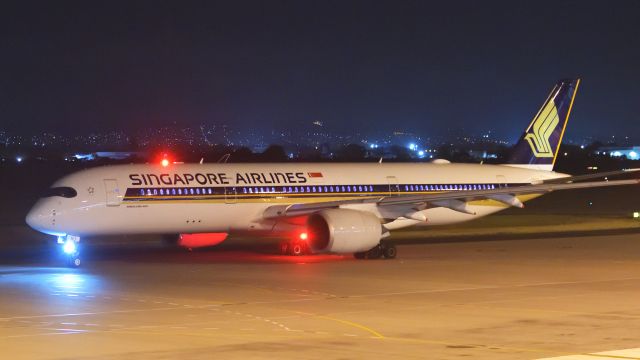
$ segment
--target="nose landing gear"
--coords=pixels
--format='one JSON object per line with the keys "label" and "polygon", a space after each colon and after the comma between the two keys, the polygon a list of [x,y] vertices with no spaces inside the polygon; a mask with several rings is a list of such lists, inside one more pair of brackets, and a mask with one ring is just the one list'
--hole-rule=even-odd
{"label": "nose landing gear", "polygon": [[297,240],[292,240],[290,241],[284,241],[280,243],[280,254],[285,255],[300,256],[310,254],[311,252],[307,243],[303,241]]}
{"label": "nose landing gear", "polygon": [[67,258],[67,266],[72,267],[79,267],[81,264],[81,259],[79,258],[79,254],[77,254],[75,255]]}
{"label": "nose landing gear", "polygon": [[386,241],[382,241],[380,244],[371,249],[367,251],[363,252],[354,253],[354,258],[359,259],[377,259],[383,257],[387,259],[394,259],[397,255],[397,250],[395,245]]}
{"label": "nose landing gear", "polygon": [[80,266],[81,262],[79,248],[80,237],[76,236],[68,235],[65,237],[58,237],[58,244],[62,244],[62,250],[66,265],[70,267],[76,267]]}

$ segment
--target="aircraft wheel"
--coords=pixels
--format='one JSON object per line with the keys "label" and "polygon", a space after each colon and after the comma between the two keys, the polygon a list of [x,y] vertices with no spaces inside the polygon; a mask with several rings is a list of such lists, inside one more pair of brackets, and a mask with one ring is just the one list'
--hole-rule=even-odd
{"label": "aircraft wheel", "polygon": [[396,258],[397,254],[397,250],[395,245],[389,244],[387,244],[384,248],[382,252],[383,252],[383,256],[387,259],[392,259]]}
{"label": "aircraft wheel", "polygon": [[294,242],[291,246],[291,251],[290,249],[291,255],[298,256],[305,255],[306,252],[305,249],[304,245],[298,242]]}
{"label": "aircraft wheel", "polygon": [[75,268],[75,267],[79,267],[81,264],[81,260],[79,256],[70,256],[67,260],[67,266]]}
{"label": "aircraft wheel", "polygon": [[365,253],[365,258],[368,259],[377,259],[381,257],[382,255],[382,253],[380,245],[378,245],[373,248],[369,250]]}
{"label": "aircraft wheel", "polygon": [[279,246],[280,254],[283,255],[288,255],[290,246],[288,245],[290,245],[288,241],[282,241]]}

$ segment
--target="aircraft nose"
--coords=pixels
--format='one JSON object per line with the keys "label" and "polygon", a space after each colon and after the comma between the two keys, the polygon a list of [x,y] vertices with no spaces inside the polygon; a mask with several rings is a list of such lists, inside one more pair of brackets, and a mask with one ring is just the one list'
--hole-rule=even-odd
{"label": "aircraft nose", "polygon": [[54,221],[54,217],[53,210],[48,208],[48,207],[40,201],[34,205],[28,213],[25,219],[26,223],[32,228],[38,231],[47,233],[52,227]]}

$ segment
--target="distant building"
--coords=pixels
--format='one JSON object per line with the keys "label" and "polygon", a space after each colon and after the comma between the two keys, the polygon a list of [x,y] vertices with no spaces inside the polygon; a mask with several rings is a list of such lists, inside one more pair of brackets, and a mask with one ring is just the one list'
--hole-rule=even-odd
{"label": "distant building", "polygon": [[472,158],[485,160],[486,159],[497,159],[497,155],[496,153],[492,153],[485,150],[469,150],[468,153]]}

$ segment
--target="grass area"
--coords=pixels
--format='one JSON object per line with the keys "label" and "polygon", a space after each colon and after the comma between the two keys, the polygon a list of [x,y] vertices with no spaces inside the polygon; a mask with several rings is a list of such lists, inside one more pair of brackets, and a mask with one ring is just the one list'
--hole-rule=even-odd
{"label": "grass area", "polygon": [[405,230],[398,230],[392,233],[391,239],[398,240],[417,238],[433,238],[511,234],[536,234],[570,232],[583,232],[601,230],[640,229],[640,220],[629,217],[618,217],[562,215],[553,214],[545,215],[502,215],[498,214],[467,223],[443,226],[423,227],[410,228]]}

